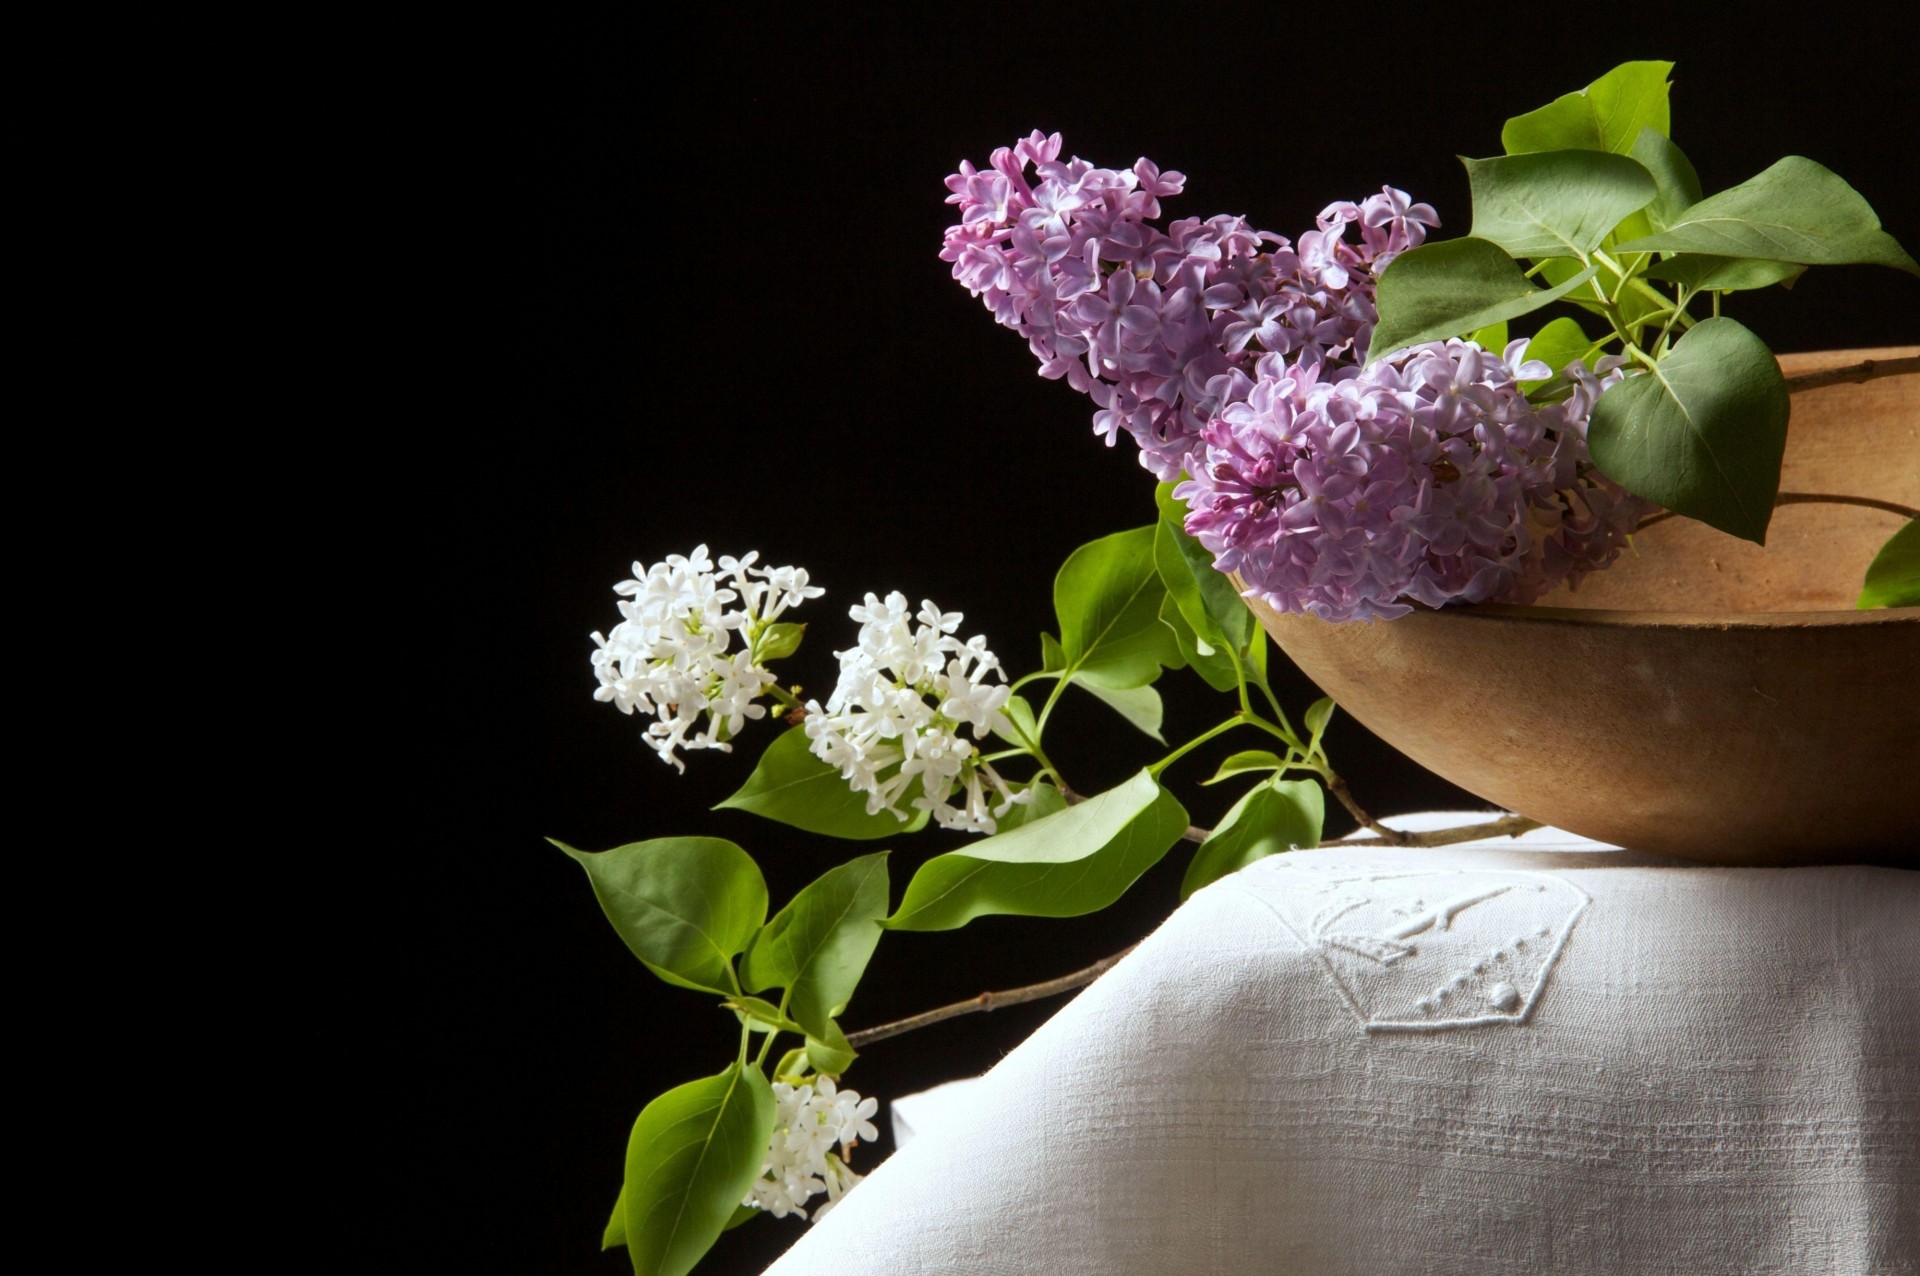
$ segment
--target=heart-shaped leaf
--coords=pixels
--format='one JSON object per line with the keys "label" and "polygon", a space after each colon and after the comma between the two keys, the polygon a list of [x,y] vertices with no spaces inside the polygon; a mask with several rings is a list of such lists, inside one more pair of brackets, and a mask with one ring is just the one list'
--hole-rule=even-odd
{"label": "heart-shaped leaf", "polygon": [[1472,192],[1474,218],[1470,237],[1492,241],[1516,258],[1586,257],[1628,215],[1650,204],[1659,192],[1655,180],[1642,165],[1627,156],[1589,150],[1559,150],[1479,160],[1464,159]]}
{"label": "heart-shaped leaf", "polygon": [[1107,907],[1167,851],[1187,828],[1187,813],[1150,773],[1143,771],[1126,783],[1074,806],[927,861],[910,882],[899,910],[887,922],[889,928],[907,930],[952,930],[982,915],[1077,916]]}
{"label": "heart-shaped leaf", "polygon": [[1500,246],[1484,239],[1467,238],[1425,244],[1400,254],[1381,274],[1377,288],[1378,320],[1368,348],[1368,363],[1411,346],[1456,336],[1534,311],[1574,291],[1592,278],[1597,266],[1583,267],[1551,289],[1539,289],[1528,281],[1518,264]]}
{"label": "heart-shaped leaf", "polygon": [[1319,844],[1324,818],[1324,797],[1320,785],[1312,781],[1289,781],[1274,779],[1255,786],[1231,809],[1197,851],[1183,879],[1180,896],[1183,901],[1200,888],[1265,857],[1295,849],[1309,849]]}
{"label": "heart-shaped leaf", "polygon": [[737,845],[714,837],[665,838],[626,845],[601,853],[584,853],[557,841],[552,843],[583,866],[606,916],[634,954],[660,978],[678,986],[723,993],[732,992],[731,959],[744,949],[765,919],[768,897],[764,880],[755,860]]}
{"label": "heart-shaped leaf", "polygon": [[1121,690],[1149,685],[1164,666],[1180,659],[1170,631],[1159,620],[1159,607],[1164,591],[1154,564],[1155,527],[1143,527],[1101,538],[1075,550],[1064,563],[1054,582],[1055,609],[1061,630],[1059,646],[1065,672],[1084,686]]}
{"label": "heart-shaped leaf", "polygon": [[928,820],[923,811],[905,823],[889,812],[867,813],[865,795],[852,790],[836,769],[812,755],[804,728],[796,726],[783,733],[767,747],[753,773],[740,789],[715,807],[737,809],[819,834],[852,840],[873,840],[918,831]]}
{"label": "heart-shaped leaf", "polygon": [[641,1113],[630,1134],[622,1199],[626,1241],[635,1271],[642,1276],[685,1276],[712,1246],[761,1172],[774,1127],[775,1103],[769,1084],[758,1068],[736,1064],[719,1075],[682,1085],[656,1098]]}
{"label": "heart-shaped leaf", "polygon": [[1670,130],[1669,84],[1667,78],[1674,64],[1660,61],[1636,61],[1619,65],[1581,91],[1562,96],[1546,106],[1508,120],[1502,130],[1502,144],[1508,154],[1571,149],[1627,153],[1644,128],[1665,136]]}
{"label": "heart-shaped leaf", "polygon": [[1888,607],[1920,607],[1920,521],[1908,520],[1882,547],[1865,574],[1863,588],[1855,606],[1860,609]]}
{"label": "heart-shaped leaf", "polygon": [[814,1036],[824,1036],[829,1021],[841,1013],[856,988],[878,942],[889,906],[887,851],[856,858],[827,872],[797,893],[755,936],[740,967],[743,985],[752,991],[786,988],[788,1014]]}
{"label": "heart-shaped leaf", "polygon": [[1878,264],[1920,275],[1920,266],[1882,227],[1870,204],[1839,176],[1812,160],[1788,155],[1752,179],[1695,203],[1673,224],[1655,234],[1619,245],[1622,252],[1647,251],[1698,253],[1815,265]]}
{"label": "heart-shaped leaf", "polygon": [[1710,318],[1690,329],[1652,370],[1613,384],[1595,404],[1589,428],[1589,446],[1596,466],[1634,493],[1743,539],[1763,544],[1777,491],[1790,407],[1784,379],[1771,352],[1753,333],[1729,318]]}

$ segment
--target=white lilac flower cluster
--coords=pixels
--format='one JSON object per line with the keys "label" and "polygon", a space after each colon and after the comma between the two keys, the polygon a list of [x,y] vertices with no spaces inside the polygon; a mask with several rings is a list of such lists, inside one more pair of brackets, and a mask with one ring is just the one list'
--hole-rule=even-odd
{"label": "white lilac flower cluster", "polygon": [[648,568],[635,561],[632,578],[614,586],[624,620],[607,635],[595,632],[592,662],[599,683],[594,699],[613,702],[623,713],[653,715],[644,739],[667,762],[684,772],[678,750],[730,749],[729,739],[750,719],[762,718],[767,710],[754,699],[777,680],[759,662],[756,646],[770,625],[787,610],[825,592],[809,584],[805,569],[756,567],[757,551],[740,558],[721,556],[717,573],[704,544],[687,556],[672,555]]}
{"label": "white lilac flower cluster", "polygon": [[[775,1131],[760,1175],[742,1204],[768,1211],[778,1218],[791,1214],[807,1218],[806,1201],[824,1192],[828,1200],[813,1208],[815,1222],[863,1177],[850,1170],[845,1159],[859,1140],[875,1141],[879,1133],[871,1121],[879,1106],[876,1098],[862,1098],[855,1090],[838,1090],[832,1078],[822,1076],[798,1087],[778,1081],[772,1086],[776,1104]],[[831,1150],[838,1143],[839,1155]]]}
{"label": "white lilac flower cluster", "polygon": [[915,625],[906,597],[896,590],[883,602],[871,593],[848,614],[862,626],[855,646],[840,653],[840,680],[825,706],[809,701],[805,728],[812,752],[837,770],[854,791],[867,794],[867,812],[891,811],[903,821],[912,818],[901,804],[918,780],[921,792],[910,800],[911,807],[927,811],[944,827],[991,835],[1010,808],[1030,795],[1013,792],[959,730],[966,725],[977,742],[1008,726],[1004,711],[1011,695],[1001,666],[980,635],[963,642],[953,636],[964,615],[944,612],[924,600]]}

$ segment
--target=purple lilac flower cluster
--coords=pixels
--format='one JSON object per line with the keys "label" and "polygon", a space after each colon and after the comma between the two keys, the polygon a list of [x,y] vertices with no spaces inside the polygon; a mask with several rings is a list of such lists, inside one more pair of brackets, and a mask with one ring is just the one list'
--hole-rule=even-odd
{"label": "purple lilac flower cluster", "polygon": [[[1181,192],[1186,178],[1141,158],[1129,172],[1100,169],[1078,159],[1061,162],[1061,137],[1035,133],[1012,148],[997,149],[984,172],[967,163],[946,182],[963,220],[949,230],[940,256],[953,264],[954,277],[983,299],[999,321],[1026,336],[1046,378],[1065,378],[1099,405],[1094,425],[1111,443],[1122,428],[1141,446],[1143,463],[1164,481],[1178,476],[1199,436],[1222,407],[1248,398],[1251,366],[1263,351],[1303,361],[1355,362],[1372,329],[1374,276],[1395,254],[1421,242],[1436,214],[1391,188],[1364,202],[1329,205],[1297,247],[1234,216],[1173,221],[1164,232],[1149,223],[1160,214],[1160,198]],[[1348,243],[1344,232],[1357,222],[1361,242]]]}
{"label": "purple lilac flower cluster", "polygon": [[1412,610],[1408,600],[1437,608],[1450,602],[1525,601],[1611,557],[1649,508],[1611,484],[1583,477],[1586,417],[1592,402],[1618,372],[1597,376],[1577,364],[1575,392],[1562,402],[1536,408],[1516,383],[1550,376],[1545,363],[1522,363],[1524,338],[1496,354],[1459,340],[1422,346],[1359,375],[1326,375],[1325,364],[1262,356],[1248,400],[1228,406],[1208,427],[1188,463],[1196,477],[1174,490],[1190,507],[1186,527],[1214,556],[1218,570],[1236,573],[1274,607],[1333,620],[1393,618]]}
{"label": "purple lilac flower cluster", "polygon": [[1528,404],[1517,382],[1551,375],[1544,365],[1520,366],[1523,341],[1496,355],[1461,340],[1420,346],[1362,369],[1375,318],[1374,280],[1395,255],[1421,243],[1436,213],[1390,187],[1364,201],[1330,204],[1298,245],[1231,215],[1150,225],[1186,178],[1143,159],[1124,172],[1061,158],[1061,139],[1034,133],[978,170],[966,162],[947,183],[962,222],[948,230],[941,256],[1002,323],[1026,336],[1045,377],[1066,379],[1098,404],[1094,427],[1111,443],[1122,428],[1140,445],[1143,464],[1164,481],[1190,475],[1175,493],[1189,504],[1187,529],[1255,594],[1279,609],[1341,620],[1405,615],[1414,603],[1525,601],[1610,562],[1649,507],[1591,469],[1584,440],[1588,411],[1618,370],[1570,368],[1574,394],[1551,407]]}

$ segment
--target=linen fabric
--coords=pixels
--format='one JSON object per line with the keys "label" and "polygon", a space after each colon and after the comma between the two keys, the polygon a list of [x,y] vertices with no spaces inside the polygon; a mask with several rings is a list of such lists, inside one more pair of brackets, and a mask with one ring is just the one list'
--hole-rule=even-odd
{"label": "linen fabric", "polygon": [[913,1139],[800,1238],[769,1276],[912,1276],[918,1274],[1342,1273],[1498,1276],[1559,1272],[1727,1274],[1920,1272],[1920,874],[1880,868],[1713,869],[1614,850],[1549,829],[1520,838],[1441,849],[1336,848],[1274,856],[1199,892],[1132,953],[969,1089],[925,1108]]}

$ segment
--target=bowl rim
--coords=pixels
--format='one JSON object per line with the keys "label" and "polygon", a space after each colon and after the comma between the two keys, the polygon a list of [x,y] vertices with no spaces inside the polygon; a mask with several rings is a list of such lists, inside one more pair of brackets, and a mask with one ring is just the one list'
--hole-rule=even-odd
{"label": "bowl rim", "polygon": [[1757,612],[1705,612],[1558,607],[1514,604],[1474,604],[1437,608],[1417,607],[1411,616],[1453,616],[1473,620],[1646,629],[1766,630],[1832,628],[1902,624],[1920,625],[1920,606],[1858,610],[1825,610]]}

